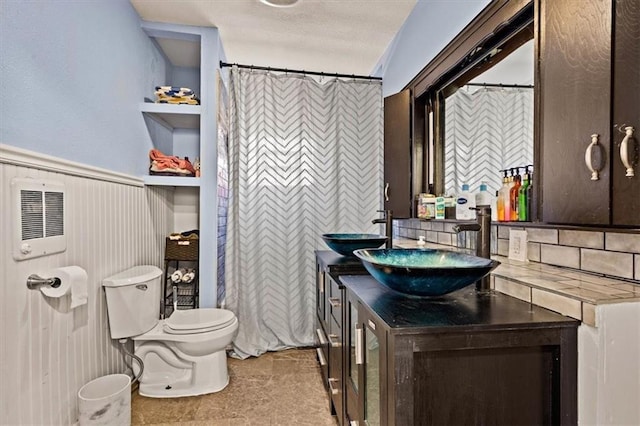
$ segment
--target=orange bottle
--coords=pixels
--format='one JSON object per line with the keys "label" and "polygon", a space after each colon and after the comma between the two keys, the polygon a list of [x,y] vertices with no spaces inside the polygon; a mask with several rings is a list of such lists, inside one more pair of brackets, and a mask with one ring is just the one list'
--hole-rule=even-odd
{"label": "orange bottle", "polygon": [[518,221],[519,219],[518,211],[519,201],[519,190],[521,186],[521,177],[519,174],[519,168],[515,168],[514,185],[510,189],[510,206],[511,210],[510,217],[512,221]]}

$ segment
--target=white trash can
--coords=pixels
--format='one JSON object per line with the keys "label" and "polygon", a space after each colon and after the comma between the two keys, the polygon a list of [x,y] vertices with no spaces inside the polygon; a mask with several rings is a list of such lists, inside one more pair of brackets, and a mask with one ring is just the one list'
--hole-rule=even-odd
{"label": "white trash can", "polygon": [[78,391],[79,409],[79,423],[81,426],[88,425],[131,425],[131,380],[129,376],[125,374],[112,374],[97,378],[87,383]]}

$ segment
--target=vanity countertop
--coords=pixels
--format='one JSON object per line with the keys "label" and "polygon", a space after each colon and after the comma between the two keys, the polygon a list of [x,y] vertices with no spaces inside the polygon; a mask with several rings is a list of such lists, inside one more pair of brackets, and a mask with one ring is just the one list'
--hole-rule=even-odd
{"label": "vanity countertop", "polygon": [[[590,325],[596,325],[595,307],[599,305],[630,302],[640,302],[640,285],[629,281],[620,280],[560,267],[534,262],[524,262],[512,260],[506,257],[493,255],[492,259],[502,262],[492,273],[491,283],[493,289],[531,303],[545,307],[580,320]],[[417,240],[405,239],[396,239],[393,247],[404,248],[436,248],[456,251],[455,247],[427,243],[423,245],[418,245]]]}
{"label": "vanity countertop", "polygon": [[417,297],[403,294],[387,288],[368,275],[351,276],[344,275],[340,277],[343,284],[348,288],[364,303],[390,328],[392,333],[415,332],[425,333],[451,331],[453,327],[463,331],[470,331],[476,328],[491,329],[504,329],[570,326],[577,326],[578,321],[495,291],[480,293],[472,286],[438,297]]}

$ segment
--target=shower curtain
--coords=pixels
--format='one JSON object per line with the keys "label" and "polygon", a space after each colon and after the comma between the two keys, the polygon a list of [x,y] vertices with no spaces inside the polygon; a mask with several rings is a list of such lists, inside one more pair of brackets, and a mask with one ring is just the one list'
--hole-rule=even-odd
{"label": "shower curtain", "polygon": [[445,189],[448,194],[454,194],[460,192],[462,184],[469,184],[471,190],[477,192],[481,183],[485,181],[491,194],[498,190],[502,183],[500,169],[533,164],[533,88],[478,88],[466,86],[460,89],[445,101]]}
{"label": "shower curtain", "polygon": [[226,303],[239,319],[239,332],[234,341],[234,356],[244,358],[270,351],[314,345],[315,301],[315,249],[326,249],[320,234],[335,232],[375,232],[380,230],[371,223],[382,205],[383,117],[381,85],[379,81],[314,78],[307,75],[266,72],[233,67],[230,76],[230,108],[229,173],[230,191],[226,261]]}

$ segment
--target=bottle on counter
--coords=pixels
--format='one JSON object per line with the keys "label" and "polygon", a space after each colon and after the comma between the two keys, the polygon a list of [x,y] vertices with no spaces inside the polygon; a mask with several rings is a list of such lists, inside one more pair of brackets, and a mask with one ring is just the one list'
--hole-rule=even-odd
{"label": "bottle on counter", "polygon": [[505,193],[507,186],[508,182],[508,178],[507,173],[509,172],[505,169],[506,170],[501,170],[504,174],[502,181],[502,185],[500,189],[496,192],[496,199],[497,220],[501,222],[505,221]]}
{"label": "bottle on counter", "polygon": [[469,184],[462,184],[462,190],[456,198],[456,212],[455,216],[457,220],[473,220],[476,218],[476,214],[475,210],[471,210],[476,206],[476,199],[474,194],[469,191]]}
{"label": "bottle on counter", "polygon": [[514,185],[514,173],[513,169],[509,169],[511,174],[511,175],[507,177],[506,183],[501,190],[502,194],[504,209],[504,218],[503,220],[507,222],[513,220],[512,215],[511,198],[510,194],[512,189]]}
{"label": "bottle on counter", "polygon": [[[533,214],[534,210],[533,210],[536,206],[537,201],[535,196],[536,194],[534,188],[534,184],[533,169],[529,173],[529,184],[526,190],[527,194],[527,210],[528,208],[527,216],[529,221],[532,221],[534,218]],[[534,167],[531,164],[530,167]]]}
{"label": "bottle on counter", "polygon": [[491,205],[492,197],[491,193],[487,190],[487,186],[485,182],[481,182],[480,189],[478,193],[476,194],[475,199],[475,204],[476,206],[485,205]]}
{"label": "bottle on counter", "polygon": [[519,190],[521,186],[521,177],[519,173],[519,167],[516,167],[514,176],[513,185],[510,189],[510,195],[511,217],[511,221],[518,221],[519,219],[518,209],[519,205]]}
{"label": "bottle on counter", "polygon": [[525,171],[522,177],[522,181],[521,185],[519,189],[518,198],[518,217],[519,221],[529,221],[530,219],[529,212],[530,214],[529,203],[529,190],[528,192],[529,184],[529,172],[528,167],[530,166],[525,166]]}

